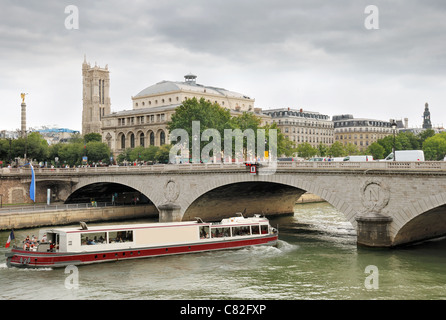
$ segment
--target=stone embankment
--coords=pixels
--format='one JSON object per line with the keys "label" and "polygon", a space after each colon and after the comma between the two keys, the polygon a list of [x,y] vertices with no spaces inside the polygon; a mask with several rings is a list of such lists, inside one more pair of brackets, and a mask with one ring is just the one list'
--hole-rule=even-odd
{"label": "stone embankment", "polygon": [[34,228],[46,226],[50,226],[74,224],[79,223],[79,221],[90,222],[112,221],[114,220],[146,218],[151,217],[158,214],[153,206],[137,205],[139,206],[115,206],[74,209],[67,209],[44,211],[5,212],[0,214],[0,230],[5,230],[29,228]]}

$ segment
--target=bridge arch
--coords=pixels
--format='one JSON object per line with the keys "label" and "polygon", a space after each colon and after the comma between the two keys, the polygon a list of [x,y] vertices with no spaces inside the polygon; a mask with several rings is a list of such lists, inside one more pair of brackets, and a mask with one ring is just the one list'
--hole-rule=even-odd
{"label": "bridge arch", "polygon": [[[247,214],[289,213],[290,214],[294,212],[293,208],[298,198],[303,194],[307,192],[313,193],[328,202],[345,215],[346,219],[356,227],[355,213],[351,205],[339,198],[336,194],[317,184],[284,174],[249,176],[251,175],[236,175],[215,177],[199,184],[187,191],[187,197],[180,197],[178,200],[181,210],[182,220],[193,219],[201,205],[205,201],[212,201],[212,196],[217,196],[219,191],[224,192],[226,191],[231,192],[230,196],[238,196],[239,201],[244,195],[252,197],[250,200],[244,201],[244,204],[237,206],[228,198],[224,205],[220,205],[220,207],[227,205],[227,210],[238,208],[238,211],[243,211],[246,205],[252,205],[257,212],[250,211],[247,207]],[[259,194],[260,198],[255,199],[255,187],[261,188]],[[262,211],[253,201],[258,200],[261,205],[265,206]],[[236,194],[237,191],[241,191],[242,187],[246,186],[247,191]],[[226,211],[226,215],[236,213],[231,211]],[[270,194],[267,199],[262,198],[269,192]],[[272,202],[268,205],[268,201]]]}
{"label": "bridge arch", "polygon": [[446,235],[446,192],[435,195],[432,195],[423,199],[410,203],[400,212],[393,214],[393,232],[394,236],[393,243],[395,246],[419,241]]}
{"label": "bridge arch", "polygon": [[77,183],[68,194],[65,201],[66,204],[71,203],[82,203],[89,202],[91,198],[98,202],[106,202],[111,204],[113,193],[117,193],[115,200],[116,205],[125,205],[129,206],[134,204],[135,196],[137,199],[136,204],[145,206],[144,212],[149,216],[159,216],[158,206],[161,204],[157,196],[154,192],[149,192],[153,189],[145,188],[143,184],[136,184],[134,179],[119,179],[119,182],[106,178],[98,177],[81,183]]}

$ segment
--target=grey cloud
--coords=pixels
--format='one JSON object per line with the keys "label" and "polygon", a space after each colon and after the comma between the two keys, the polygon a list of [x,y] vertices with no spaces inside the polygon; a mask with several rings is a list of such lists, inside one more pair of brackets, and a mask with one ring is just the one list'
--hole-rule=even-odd
{"label": "grey cloud", "polygon": [[[256,105],[271,105],[280,95],[280,104],[305,102],[323,105],[330,103],[330,96],[322,103],[317,93],[333,94],[334,87],[342,89],[332,100],[343,104],[324,111],[331,115],[333,108],[345,108],[350,104],[348,92],[355,85],[365,92],[373,87],[375,92],[386,92],[389,83],[394,83],[399,90],[422,96],[434,95],[438,105],[443,97],[435,85],[445,72],[446,35],[446,2],[406,0],[402,1],[373,0],[380,10],[380,30],[368,30],[364,29],[364,9],[370,1],[290,0],[266,1],[231,0],[95,1],[5,1],[0,4],[0,80],[4,97],[16,96],[17,85],[27,86],[26,79],[38,79],[40,74],[66,75],[64,85],[80,90],[80,66],[85,53],[88,61],[102,65],[109,64],[112,74],[112,108],[117,109],[130,106],[130,96],[147,86],[162,80],[181,80],[181,75],[190,72],[199,73],[199,81],[243,92],[256,98]],[[72,32],[64,28],[65,8],[69,3],[79,7],[80,29]],[[81,92],[71,92],[72,100],[67,106],[75,114],[80,112]],[[57,84],[47,83],[48,91],[61,92],[67,87],[57,89]],[[46,104],[58,104],[49,100]]]}

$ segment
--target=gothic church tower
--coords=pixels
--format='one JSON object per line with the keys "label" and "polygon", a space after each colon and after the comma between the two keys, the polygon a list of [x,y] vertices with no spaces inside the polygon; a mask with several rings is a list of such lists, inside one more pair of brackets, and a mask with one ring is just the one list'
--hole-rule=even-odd
{"label": "gothic church tower", "polygon": [[428,103],[425,103],[425,110],[423,114],[423,129],[432,129],[432,125],[430,117],[431,117],[430,112],[428,107]]}
{"label": "gothic church tower", "polygon": [[101,133],[102,123],[101,121],[102,117],[111,113],[111,106],[109,94],[109,89],[110,85],[108,65],[103,68],[98,67],[95,62],[95,67],[91,67],[84,56],[84,61],[82,65],[83,89],[83,103],[82,126],[82,134],[84,135],[90,133]]}

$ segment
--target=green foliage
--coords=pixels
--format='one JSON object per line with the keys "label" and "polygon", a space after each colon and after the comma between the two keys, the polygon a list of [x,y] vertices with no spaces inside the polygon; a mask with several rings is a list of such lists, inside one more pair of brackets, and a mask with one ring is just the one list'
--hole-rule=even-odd
{"label": "green foliage", "polygon": [[328,149],[328,155],[330,155],[332,157],[340,157],[345,156],[347,155],[344,147],[343,144],[338,141],[335,141]]}
{"label": "green foliage", "polygon": [[367,152],[368,154],[372,155],[374,159],[383,159],[388,154],[385,154],[385,150],[383,146],[377,142],[374,142],[368,147]]}
{"label": "green foliage", "polygon": [[97,133],[91,133],[84,135],[84,139],[83,137],[85,143],[94,142],[102,142],[102,138],[101,134]]}
{"label": "green foliage", "polygon": [[[0,139],[0,160],[7,162],[9,160],[9,156],[10,152],[9,153],[10,148],[10,144],[8,140],[6,139]],[[12,144],[12,141],[11,142]]]}
{"label": "green foliage", "polygon": [[427,138],[426,139],[423,143],[423,150],[425,154],[425,159],[434,161],[443,160],[446,154],[446,132],[443,132]]}
{"label": "green foliage", "polygon": [[[435,135],[434,130],[425,130],[416,136],[411,132],[401,132],[395,136],[395,150],[423,150],[425,154],[425,158],[427,161],[434,160],[442,160],[446,153],[444,142],[446,138],[446,133],[444,132]],[[391,153],[393,149],[394,139],[393,135],[389,135],[382,139],[381,139],[369,146],[367,152],[373,155],[374,159],[382,159]]]}
{"label": "green foliage", "polygon": [[170,133],[175,129],[184,129],[192,140],[192,121],[200,121],[200,136],[205,129],[216,129],[223,138],[224,129],[230,127],[229,122],[231,117],[230,115],[230,111],[219,106],[218,104],[207,101],[202,97],[199,101],[194,97],[183,102],[183,104],[177,108],[171,118],[171,121],[166,125]]}
{"label": "green foliage", "polygon": [[43,161],[47,159],[49,153],[49,149],[47,141],[37,132],[33,132],[28,134],[26,138],[20,138],[11,140],[5,139],[0,139],[0,160],[4,161],[9,163],[9,160],[13,160],[18,157],[23,159],[26,153],[27,158],[39,161]]}
{"label": "green foliage", "polygon": [[86,144],[86,152],[89,162],[108,162],[111,151],[109,147],[104,143],[96,141],[91,141]]}
{"label": "green foliage", "polygon": [[[57,152],[58,153],[54,153],[54,156],[59,158],[59,163],[65,163],[71,165],[69,166],[77,165],[81,164],[81,160],[83,155],[84,155],[84,147],[83,143],[69,143],[67,144],[61,144],[60,148],[59,146]],[[53,157],[50,161],[54,160],[54,158]]]}
{"label": "green foliage", "polygon": [[298,156],[306,159],[310,158],[318,154],[318,149],[312,147],[308,142],[304,142],[304,143],[299,144],[296,149]]}
{"label": "green foliage", "polygon": [[160,163],[168,163],[169,161],[169,155],[171,147],[171,145],[170,144],[167,144],[160,146],[155,155],[155,160],[159,162]]}
{"label": "green foliage", "polygon": [[346,157],[348,155],[358,155],[360,152],[357,146],[351,143],[349,143],[345,146],[344,147]]}
{"label": "green foliage", "polygon": [[[194,98],[185,101],[181,106],[177,108],[174,115],[172,115],[171,120],[168,124],[168,128],[170,132],[176,129],[184,129],[190,138],[189,145],[189,154],[192,155],[192,140],[199,138],[192,135],[192,121],[200,121],[200,138],[205,129],[216,129],[220,135],[221,141],[221,149],[223,152],[224,146],[224,130],[229,129],[233,130],[240,129],[242,133],[249,129],[253,129],[255,136],[257,142],[257,129],[265,129],[265,139],[268,143],[265,147],[265,151],[269,150],[269,130],[274,129],[278,129],[277,141],[277,154],[293,155],[294,150],[294,144],[280,132],[275,123],[261,127],[261,119],[252,113],[245,112],[238,116],[231,117],[229,110],[221,107],[216,103],[211,103],[202,98],[198,100]],[[200,141],[200,152],[210,141]],[[242,139],[245,152],[247,148],[247,139]],[[233,149],[232,147],[234,157],[235,148],[234,144],[236,139],[232,137]]]}
{"label": "green foliage", "polygon": [[157,162],[166,163],[168,162],[171,145],[167,144],[160,147],[156,146],[150,146],[146,148],[141,146],[136,147],[132,149],[133,148],[128,148],[123,151],[116,159],[118,163],[124,163],[125,161],[130,162],[140,161],[145,162]]}
{"label": "green foliage", "polygon": [[329,147],[326,145],[322,143],[320,143],[317,148],[318,152],[318,156],[319,154],[322,158],[323,157],[327,156],[329,151]]}

